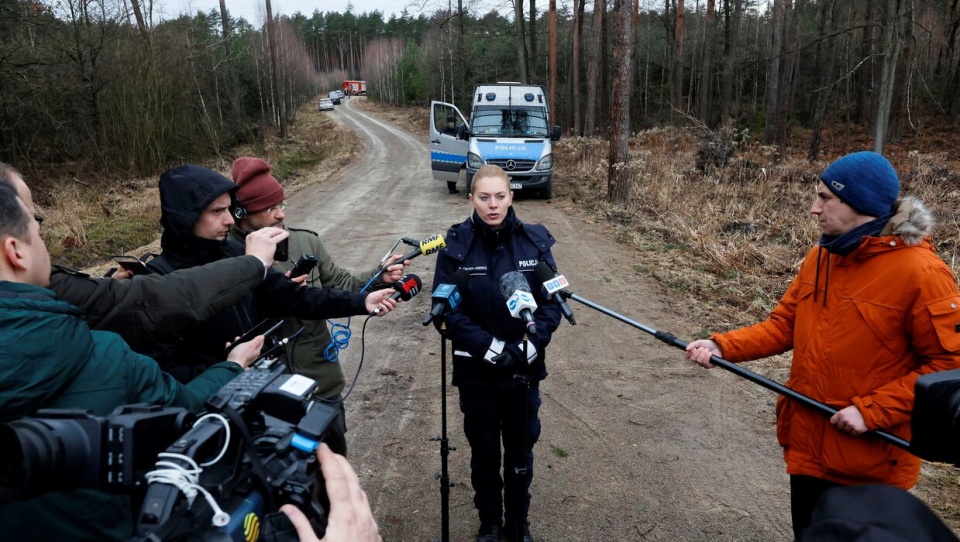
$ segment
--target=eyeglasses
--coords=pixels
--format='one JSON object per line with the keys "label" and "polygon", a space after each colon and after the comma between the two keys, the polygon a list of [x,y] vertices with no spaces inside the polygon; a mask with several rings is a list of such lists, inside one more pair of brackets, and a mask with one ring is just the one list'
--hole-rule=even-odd
{"label": "eyeglasses", "polygon": [[272,206],[268,208],[263,211],[269,214],[274,214],[279,211],[283,211],[287,207],[287,203],[288,202],[284,201],[279,204]]}

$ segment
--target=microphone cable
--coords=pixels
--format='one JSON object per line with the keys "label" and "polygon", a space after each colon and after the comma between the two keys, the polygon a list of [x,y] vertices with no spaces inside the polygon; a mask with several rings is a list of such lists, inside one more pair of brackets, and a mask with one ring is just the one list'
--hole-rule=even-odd
{"label": "microphone cable", "polygon": [[352,381],[345,394],[336,399],[331,399],[319,398],[316,399],[325,403],[334,405],[339,404],[346,400],[352,392],[358,380],[363,365],[365,354],[365,331],[367,324],[374,315],[368,315],[364,320],[361,330],[361,352],[360,357],[356,371]]}
{"label": "microphone cable", "polygon": [[[330,342],[324,352],[325,358],[330,362],[335,363],[339,363],[339,352],[349,346],[349,343],[352,333],[350,326],[351,317],[348,317],[345,324],[329,320],[328,321],[331,338]],[[363,293],[376,281],[380,274],[373,275],[370,279],[358,292]]]}

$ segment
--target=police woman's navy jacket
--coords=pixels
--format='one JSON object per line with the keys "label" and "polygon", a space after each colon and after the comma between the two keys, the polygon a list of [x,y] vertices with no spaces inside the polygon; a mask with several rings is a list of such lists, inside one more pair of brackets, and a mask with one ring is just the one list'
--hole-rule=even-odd
{"label": "police woman's navy jacket", "polygon": [[545,351],[552,334],[559,325],[561,316],[560,307],[544,295],[543,288],[534,278],[534,269],[540,261],[546,261],[552,268],[556,268],[549,249],[556,242],[544,226],[520,222],[511,206],[500,228],[494,229],[484,224],[475,211],[469,220],[448,229],[445,239],[447,245],[438,256],[434,285],[448,282],[455,272],[462,269],[470,275],[461,305],[446,317],[447,337],[452,340],[454,353],[452,384],[504,388],[518,385],[515,380],[484,358],[494,336],[509,345],[521,342],[525,327],[522,320],[511,317],[499,288],[499,280],[505,273],[519,270],[527,280],[538,306],[534,314],[538,334],[528,337],[536,349],[537,358],[529,367],[528,377],[533,384],[546,378]]}

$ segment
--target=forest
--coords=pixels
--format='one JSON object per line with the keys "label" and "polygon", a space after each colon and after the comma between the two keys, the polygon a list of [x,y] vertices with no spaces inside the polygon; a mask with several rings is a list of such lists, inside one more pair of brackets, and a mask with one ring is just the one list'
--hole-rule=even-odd
{"label": "forest", "polygon": [[267,20],[260,26],[232,17],[221,0],[221,9],[164,19],[151,11],[159,6],[134,0],[3,0],[0,4],[0,158],[27,170],[66,164],[75,169],[110,174],[151,174],[173,163],[221,155],[237,143],[254,141],[295,121],[297,108],[348,79],[366,79],[371,99],[394,105],[424,105],[436,99],[464,105],[476,84],[494,81],[542,83],[553,97],[553,120],[569,135],[611,137],[611,167],[624,160],[628,135],[639,130],[662,125],[695,126],[708,133],[724,128],[735,137],[750,137],[781,149],[800,145],[811,160],[820,157],[824,129],[866,137],[877,151],[898,138],[947,130],[955,120],[960,82],[960,0],[882,0],[863,2],[836,0],[578,0],[557,3],[516,0],[512,12],[482,11],[480,4],[459,0],[432,12],[385,17],[379,12],[356,14],[349,3],[345,10],[273,16],[267,0]]}

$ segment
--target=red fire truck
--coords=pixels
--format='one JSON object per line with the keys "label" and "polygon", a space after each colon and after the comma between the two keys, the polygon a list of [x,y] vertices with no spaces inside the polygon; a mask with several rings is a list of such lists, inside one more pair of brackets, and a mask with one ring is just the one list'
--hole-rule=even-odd
{"label": "red fire truck", "polygon": [[357,96],[358,95],[366,95],[366,82],[361,80],[344,80],[342,86],[342,91],[346,94]]}

